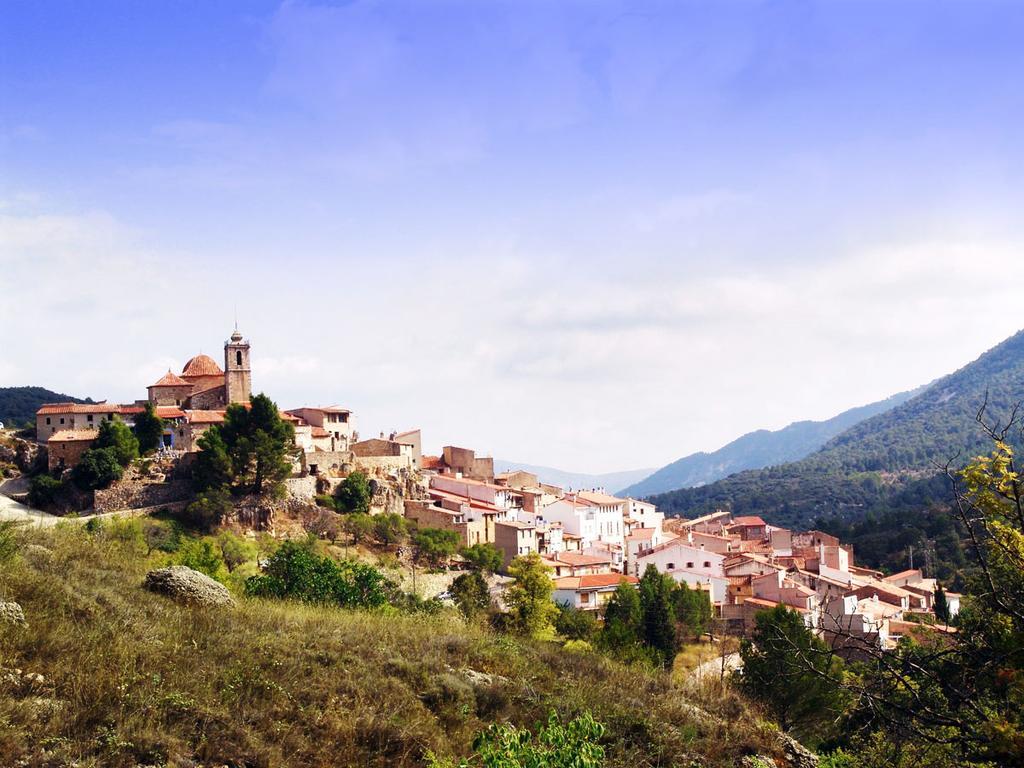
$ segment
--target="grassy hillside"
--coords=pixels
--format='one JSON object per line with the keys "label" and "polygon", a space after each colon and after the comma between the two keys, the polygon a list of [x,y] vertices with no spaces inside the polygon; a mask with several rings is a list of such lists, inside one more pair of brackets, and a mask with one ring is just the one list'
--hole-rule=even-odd
{"label": "grassy hillside", "polygon": [[474,735],[490,723],[504,720],[531,727],[554,710],[566,718],[588,710],[606,726],[607,766],[736,766],[744,754],[773,751],[772,733],[732,694],[702,702],[716,713],[713,720],[695,715],[693,694],[682,695],[665,673],[623,666],[596,654],[568,652],[555,643],[521,641],[463,621],[455,612],[438,615],[363,612],[241,598],[237,609],[190,609],[140,588],[145,574],[161,557],[71,527],[21,533],[21,555],[0,566],[0,600],[16,600],[24,609],[29,627],[0,626],[0,765],[107,767],[146,765],[313,766],[423,766],[427,749],[440,755],[467,756]]}
{"label": "grassy hillside", "polygon": [[695,487],[713,482],[734,473],[799,460],[823,446],[830,440],[859,422],[889,410],[908,400],[921,390],[896,394],[882,401],[851,409],[825,421],[799,421],[777,431],[759,430],[746,434],[713,452],[700,452],[680,459],[660,469],[643,480],[625,489],[622,493],[636,497],[648,496],[681,488]]}
{"label": "grassy hillside", "polygon": [[42,404],[49,402],[94,402],[88,398],[84,400],[36,386],[0,388],[0,421],[9,427],[20,427],[27,423],[35,424],[35,413]]}

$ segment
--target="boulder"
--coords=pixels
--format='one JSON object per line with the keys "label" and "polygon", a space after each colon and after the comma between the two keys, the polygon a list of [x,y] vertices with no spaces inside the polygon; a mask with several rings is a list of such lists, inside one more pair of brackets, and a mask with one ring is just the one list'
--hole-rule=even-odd
{"label": "boulder", "polygon": [[234,600],[225,586],[202,573],[188,567],[177,565],[150,571],[146,577],[144,585],[148,590],[168,596],[178,601],[198,605],[218,606],[234,604]]}
{"label": "boulder", "polygon": [[0,602],[0,624],[10,624],[22,626],[26,626],[27,624],[22,607],[17,602]]}
{"label": "boulder", "polygon": [[817,768],[819,761],[818,756],[809,750],[797,741],[785,733],[780,732],[778,736],[779,741],[789,765],[793,768]]}

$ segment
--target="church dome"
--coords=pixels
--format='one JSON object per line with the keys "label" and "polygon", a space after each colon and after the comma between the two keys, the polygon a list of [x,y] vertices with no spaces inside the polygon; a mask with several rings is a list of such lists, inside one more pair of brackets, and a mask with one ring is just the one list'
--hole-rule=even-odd
{"label": "church dome", "polygon": [[212,358],[204,354],[200,354],[190,359],[185,365],[182,371],[182,375],[191,377],[202,376],[223,376],[224,372]]}

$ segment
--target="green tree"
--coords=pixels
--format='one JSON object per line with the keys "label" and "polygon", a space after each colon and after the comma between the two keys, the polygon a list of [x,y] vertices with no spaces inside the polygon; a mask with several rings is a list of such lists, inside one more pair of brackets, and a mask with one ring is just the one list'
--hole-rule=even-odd
{"label": "green tree", "polygon": [[934,613],[938,620],[945,624],[949,625],[951,617],[949,606],[946,594],[941,584],[936,583],[934,594]]}
{"label": "green tree", "polygon": [[635,587],[622,579],[604,609],[604,625],[601,632],[601,645],[621,658],[633,658],[640,647],[643,627],[643,617],[639,594]]}
{"label": "green tree", "polygon": [[603,725],[598,723],[588,711],[564,725],[553,711],[546,725],[541,727],[537,735],[509,723],[493,724],[475,738],[473,744],[474,756],[457,764],[450,760],[441,759],[429,752],[427,758],[428,768],[600,768],[604,765],[605,751],[600,742],[605,730]]}
{"label": "green tree", "polygon": [[558,608],[552,601],[553,584],[550,578],[550,568],[545,566],[537,552],[515,558],[511,563],[507,572],[515,581],[505,590],[505,602],[509,609],[509,625],[512,630],[525,636],[536,637],[551,635],[554,630],[553,622],[558,612]]}
{"label": "green tree", "polygon": [[825,725],[836,720],[844,708],[844,698],[840,689],[830,678],[840,675],[841,663],[805,624],[802,616],[781,604],[772,609],[759,612],[755,617],[755,628],[750,639],[742,641],[740,653],[743,663],[741,686],[750,696],[762,702],[785,731],[794,731],[813,742],[820,741],[825,734]]}
{"label": "green tree", "polygon": [[673,592],[676,584],[669,576],[659,573],[653,565],[648,565],[640,581],[639,590],[642,617],[642,636],[644,644],[653,650],[662,665],[670,667],[675,657],[677,643],[674,617]]}
{"label": "green tree", "polygon": [[344,520],[344,530],[352,537],[354,545],[366,540],[372,536],[374,528],[374,520],[370,515],[361,513],[354,513],[346,516]]}
{"label": "green tree", "polygon": [[158,551],[170,553],[174,552],[181,546],[181,532],[178,525],[172,522],[146,517],[141,522],[143,538],[147,548],[147,556],[154,551]]}
{"label": "green tree", "polygon": [[[225,485],[224,477],[241,491],[251,491],[257,494],[277,490],[282,482],[292,471],[291,455],[294,450],[294,427],[282,418],[275,403],[263,393],[252,397],[249,407],[236,403],[228,406],[223,424],[209,428],[197,444],[201,449],[193,475],[197,488],[204,489]],[[209,450],[212,454],[204,459],[202,454]],[[229,460],[226,467],[223,459],[225,455]]]}
{"label": "green tree", "polygon": [[363,472],[356,471],[351,473],[337,486],[334,495],[336,509],[342,513],[369,513],[372,494],[368,478]]}
{"label": "green tree", "polygon": [[137,439],[139,452],[144,455],[156,450],[162,445],[163,440],[164,422],[157,414],[155,407],[151,402],[147,402],[142,413],[135,418],[133,431]]}
{"label": "green tree", "polygon": [[559,612],[555,622],[555,628],[559,635],[569,640],[590,640],[597,634],[597,620],[592,612],[580,610],[567,603],[558,604]]}
{"label": "green tree", "polygon": [[257,559],[258,552],[255,543],[248,540],[229,531],[222,531],[217,537],[217,544],[220,550],[221,557],[229,572],[233,572],[236,568],[245,563]]}
{"label": "green tree", "polygon": [[109,449],[117,461],[122,467],[126,467],[139,456],[139,441],[128,427],[119,419],[102,421],[93,449]]}
{"label": "green tree", "polygon": [[193,485],[199,492],[225,489],[229,487],[232,480],[232,464],[228,451],[228,447],[223,437],[219,426],[210,426],[198,439],[196,445],[200,449],[195,457],[192,472]]}
{"label": "green tree", "polygon": [[455,554],[461,539],[458,533],[452,530],[426,527],[418,529],[413,535],[412,540],[416,549],[417,559],[423,559],[435,566],[448,561]]}
{"label": "green tree", "polygon": [[105,488],[121,478],[123,474],[123,468],[117,457],[115,449],[108,448],[91,448],[83,453],[78,464],[72,469],[71,480],[82,490],[93,490]]}
{"label": "green tree", "polygon": [[175,555],[175,560],[177,564],[186,566],[203,573],[217,580],[222,580],[224,575],[224,563],[219,549],[210,539],[205,538],[201,539],[190,539],[184,542]]}
{"label": "green tree", "polygon": [[490,593],[486,582],[479,572],[471,572],[462,574],[453,580],[449,591],[458,608],[468,619],[472,619],[489,609],[491,605]]}
{"label": "green tree", "polygon": [[479,570],[492,573],[499,571],[503,563],[503,556],[500,550],[491,543],[478,543],[468,547],[463,548],[460,553],[473,567]]}
{"label": "green tree", "polygon": [[382,545],[393,545],[404,539],[407,534],[407,522],[403,516],[392,513],[386,513],[372,516],[374,538]]}
{"label": "green tree", "polygon": [[709,595],[706,591],[698,589],[690,589],[685,582],[680,582],[672,594],[674,617],[680,628],[680,633],[693,638],[698,638],[706,632],[713,616],[713,611]]}
{"label": "green tree", "polygon": [[232,508],[231,495],[224,487],[219,488],[212,488],[199,494],[195,500],[188,505],[180,516],[181,521],[186,525],[203,532],[209,532],[219,525]]}

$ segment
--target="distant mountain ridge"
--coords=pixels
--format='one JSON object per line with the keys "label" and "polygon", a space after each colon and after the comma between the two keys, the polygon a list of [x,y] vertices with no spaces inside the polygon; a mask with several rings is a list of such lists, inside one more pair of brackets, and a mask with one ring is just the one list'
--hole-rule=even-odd
{"label": "distant mountain ridge", "polygon": [[[927,386],[923,391],[897,406],[857,423],[802,460],[778,466],[741,472],[702,487],[677,490],[652,497],[665,512],[690,517],[714,508],[727,508],[739,514],[758,514],[781,525],[804,525],[822,516],[856,520],[868,513],[884,513],[895,509],[916,510],[948,502],[949,493],[938,467],[953,459],[958,464],[992,448],[976,422],[977,411],[986,400],[988,420],[1006,419],[1015,404],[1024,399],[1024,330],[981,355],[978,359]],[[1018,432],[1011,439],[1019,450],[1022,440]]]}
{"label": "distant mountain ridge", "polygon": [[740,471],[761,468],[794,461],[804,458],[850,427],[866,419],[894,408],[922,391],[923,387],[916,390],[899,393],[881,401],[849,409],[832,418],[822,421],[799,420],[777,431],[761,429],[746,434],[715,451],[694,453],[664,467],[623,491],[627,495],[643,497],[678,489],[705,485]]}
{"label": "distant mountain ridge", "polygon": [[523,470],[537,475],[541,481],[568,489],[604,488],[611,493],[616,493],[622,488],[650,474],[652,469],[648,468],[600,474],[576,473],[549,467],[499,459],[494,459],[495,473],[513,470]]}
{"label": "distant mountain ridge", "polygon": [[27,422],[35,423],[35,413],[42,404],[49,402],[65,402],[88,403],[95,402],[90,398],[81,399],[65,394],[58,393],[39,386],[0,387],[0,421],[8,427],[21,427]]}

